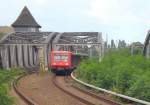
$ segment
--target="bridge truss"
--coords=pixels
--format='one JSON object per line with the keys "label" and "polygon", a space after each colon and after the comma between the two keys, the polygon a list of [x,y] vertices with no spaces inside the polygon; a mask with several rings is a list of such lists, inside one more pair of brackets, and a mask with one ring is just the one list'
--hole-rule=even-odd
{"label": "bridge truss", "polygon": [[40,51],[41,47],[43,51],[44,66],[47,67],[50,61],[50,57],[49,57],[51,50],[61,50],[70,51],[76,54],[78,54],[82,56],[91,56],[89,57],[97,56],[100,58],[102,58],[104,50],[103,47],[102,34],[97,32],[66,32],[62,33],[56,32],[14,32],[16,33],[11,33],[4,36],[0,41],[0,50],[1,64],[3,68],[7,68],[8,69],[12,67],[36,67],[40,65],[40,61],[41,57],[39,54],[41,54]]}

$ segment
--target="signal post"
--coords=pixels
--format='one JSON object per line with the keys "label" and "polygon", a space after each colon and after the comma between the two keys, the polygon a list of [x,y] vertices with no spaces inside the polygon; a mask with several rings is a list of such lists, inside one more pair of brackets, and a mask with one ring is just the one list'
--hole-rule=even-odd
{"label": "signal post", "polygon": [[39,47],[39,63],[40,69],[39,73],[41,74],[47,72],[48,70],[47,65],[44,64],[46,64],[45,61],[45,57],[44,48],[43,47]]}

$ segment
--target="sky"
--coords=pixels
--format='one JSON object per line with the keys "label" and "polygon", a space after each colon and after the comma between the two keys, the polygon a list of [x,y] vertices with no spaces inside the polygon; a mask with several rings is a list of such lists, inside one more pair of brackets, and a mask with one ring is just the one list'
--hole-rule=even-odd
{"label": "sky", "polygon": [[26,5],[36,20],[42,27],[42,31],[66,32],[102,32],[103,38],[105,40],[109,40],[113,39],[117,42],[119,39],[124,40],[129,43],[137,41],[139,41],[143,43],[146,37],[147,32],[150,28],[150,0],[1,0],[0,13],[1,13],[0,18],[0,26],[10,26],[16,19],[25,5]]}

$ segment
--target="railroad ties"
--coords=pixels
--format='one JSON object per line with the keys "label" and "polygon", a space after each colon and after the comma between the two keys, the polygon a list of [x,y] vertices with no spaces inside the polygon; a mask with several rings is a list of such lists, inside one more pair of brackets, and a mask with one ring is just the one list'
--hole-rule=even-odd
{"label": "railroad ties", "polygon": [[[49,105],[51,102],[51,104],[66,105],[121,105],[121,104],[110,99],[108,97],[100,96],[97,95],[88,91],[86,91],[76,87],[77,86],[73,83],[76,82],[69,76],[56,76],[52,74],[45,74],[44,76],[36,75],[38,74],[29,73],[31,74],[24,75],[15,80],[13,84],[15,90],[27,104],[32,105]],[[44,96],[41,95],[45,94],[44,95]]]}

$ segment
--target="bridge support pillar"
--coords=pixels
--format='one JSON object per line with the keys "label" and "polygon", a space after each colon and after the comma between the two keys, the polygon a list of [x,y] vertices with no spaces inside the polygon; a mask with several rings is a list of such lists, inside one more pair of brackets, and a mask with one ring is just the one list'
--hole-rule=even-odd
{"label": "bridge support pillar", "polygon": [[32,46],[29,46],[29,55],[30,65],[33,67],[34,66],[33,61],[33,51]]}
{"label": "bridge support pillar", "polygon": [[45,69],[47,72],[48,68],[48,64],[49,54],[47,49],[47,45],[44,46],[44,51],[45,63]]}
{"label": "bridge support pillar", "polygon": [[33,49],[33,62],[34,66],[38,66],[39,64],[39,59],[38,54],[39,56],[38,52],[39,52],[37,47],[33,47],[32,51]]}
{"label": "bridge support pillar", "polygon": [[10,69],[9,62],[8,49],[8,47],[7,46],[3,46],[1,49],[3,50],[1,50],[1,54],[2,64],[3,68]]}
{"label": "bridge support pillar", "polygon": [[23,58],[22,45],[17,45],[17,50],[18,54],[17,52],[18,56],[18,65],[19,67],[23,67]]}
{"label": "bridge support pillar", "polygon": [[49,69],[49,65],[51,62],[50,56],[51,54],[52,49],[51,46],[53,45],[49,44],[47,48],[48,48],[47,51],[48,49],[47,54],[47,60],[48,64],[47,65]]}
{"label": "bridge support pillar", "polygon": [[[17,67],[17,63],[16,50],[16,46],[14,45],[10,45],[10,53],[9,51],[10,55],[11,65],[11,67]],[[17,54],[17,56],[18,56],[18,55]]]}
{"label": "bridge support pillar", "polygon": [[29,57],[28,52],[28,46],[26,45],[23,46],[24,54],[24,62],[25,66],[24,64],[25,67],[29,67],[29,62],[28,57],[29,59],[28,55]]}

